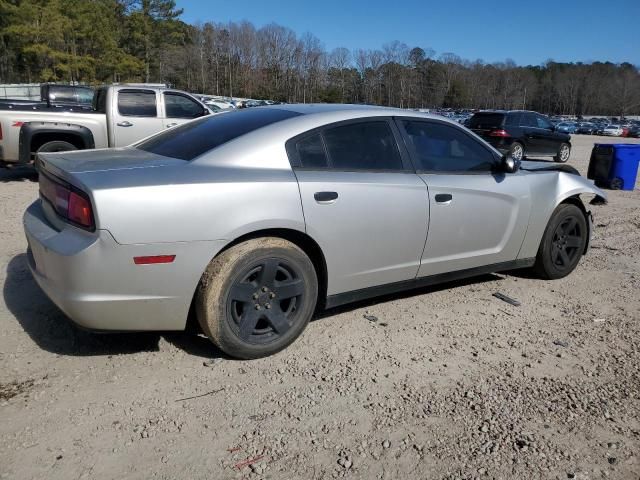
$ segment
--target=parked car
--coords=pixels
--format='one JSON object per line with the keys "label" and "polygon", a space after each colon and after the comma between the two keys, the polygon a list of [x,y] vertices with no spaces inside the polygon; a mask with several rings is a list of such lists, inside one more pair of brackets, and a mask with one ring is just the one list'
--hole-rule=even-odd
{"label": "parked car", "polygon": [[556,124],[556,130],[559,132],[570,134],[576,133],[577,127],[576,123],[572,122],[563,122]]}
{"label": "parked car", "polygon": [[609,136],[622,136],[623,133],[623,129],[618,125],[607,125],[602,131],[602,135]]}
{"label": "parked car", "polygon": [[640,138],[640,126],[638,125],[633,125],[628,129],[627,136],[633,138]]}
{"label": "parked car", "polygon": [[565,163],[569,158],[571,149],[570,136],[557,130],[546,117],[536,112],[524,111],[501,111],[497,110],[479,112],[473,115],[469,122],[469,128],[500,151],[504,153],[508,152],[512,156],[519,160],[527,156],[535,155],[540,156],[553,156],[555,161]]}
{"label": "parked car", "polygon": [[543,162],[520,162],[503,155],[459,124],[431,115],[389,108],[330,105],[288,105],[250,109],[200,118],[125,148],[37,155],[41,196],[24,213],[29,268],[44,291],[73,320],[84,327],[102,330],[183,330],[191,307],[204,333],[227,354],[242,358],[262,357],[283,349],[299,336],[317,308],[331,307],[384,294],[489,272],[532,267],[538,275],[549,280],[569,275],[587,249],[592,229],[591,216],[578,195],[605,195],[571,167]]}
{"label": "parked car", "polygon": [[96,91],[92,110],[75,112],[67,111],[0,110],[0,161],[9,162],[29,162],[36,153],[125,146],[129,145],[150,135],[181,124],[191,119],[209,114],[210,110],[194,97],[184,92],[164,88],[135,85],[103,86]]}
{"label": "parked car", "polygon": [[577,127],[575,133],[593,135],[597,128],[593,123],[587,122],[582,122],[577,124]]}

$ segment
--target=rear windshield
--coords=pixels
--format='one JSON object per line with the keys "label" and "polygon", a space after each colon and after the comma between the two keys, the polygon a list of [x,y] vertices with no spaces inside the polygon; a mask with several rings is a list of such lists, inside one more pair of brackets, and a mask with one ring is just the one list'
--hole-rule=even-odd
{"label": "rear windshield", "polygon": [[471,128],[490,128],[499,127],[503,125],[505,114],[501,113],[477,113],[470,119],[469,126]]}
{"label": "rear windshield", "polygon": [[302,114],[287,110],[267,108],[256,108],[208,116],[182,125],[150,138],[137,144],[136,148],[155,154],[189,161],[223,144],[250,132],[265,126],[297,116]]}

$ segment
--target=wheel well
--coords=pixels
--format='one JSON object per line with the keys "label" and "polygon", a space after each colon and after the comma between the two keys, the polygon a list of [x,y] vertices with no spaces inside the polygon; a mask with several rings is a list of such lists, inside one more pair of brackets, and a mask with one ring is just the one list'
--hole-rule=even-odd
{"label": "wheel well", "polygon": [[[584,216],[587,225],[587,229],[590,229],[589,213],[588,213],[584,204],[578,195],[574,195],[563,200],[559,205],[566,204],[571,204],[577,206],[582,212]],[[589,246],[589,240],[591,237],[591,231],[588,232],[587,242],[584,253],[582,254],[586,254]]]}
{"label": "wheel well", "polygon": [[[217,253],[217,256],[235,245],[251,239],[267,237],[276,237],[289,241],[302,249],[312,262],[318,278],[318,296],[316,309],[321,310],[325,307],[328,277],[326,262],[324,255],[319,245],[309,236],[305,233],[299,231],[288,229],[265,229],[246,234],[233,240]],[[189,331],[200,331],[194,308],[195,291],[193,297],[189,311],[186,328]]]}
{"label": "wheel well", "polygon": [[80,136],[69,133],[44,132],[42,133],[36,133],[33,137],[31,141],[30,151],[35,152],[43,145],[51,141],[64,141],[70,143],[80,150],[86,148],[84,141]]}

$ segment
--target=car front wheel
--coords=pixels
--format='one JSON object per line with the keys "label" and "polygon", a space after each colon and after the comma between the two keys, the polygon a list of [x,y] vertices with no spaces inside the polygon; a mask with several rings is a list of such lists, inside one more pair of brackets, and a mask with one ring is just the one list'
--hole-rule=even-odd
{"label": "car front wheel", "polygon": [[202,277],[196,296],[196,314],[202,330],[220,349],[230,356],[243,359],[251,359],[271,355],[285,348],[299,336],[307,325],[315,309],[318,291],[318,282],[314,267],[308,256],[296,245],[283,239],[269,237],[248,240],[233,246],[222,253],[212,261]]}
{"label": "car front wheel", "polygon": [[572,204],[561,204],[556,208],[547,225],[537,255],[534,270],[539,277],[546,279],[557,279],[567,276],[575,269],[585,249],[588,236],[588,228],[584,213],[580,208]]}
{"label": "car front wheel", "polygon": [[554,160],[557,162],[562,163],[566,163],[568,160],[570,156],[571,149],[570,145],[566,143],[561,143],[560,147],[556,156],[554,156]]}

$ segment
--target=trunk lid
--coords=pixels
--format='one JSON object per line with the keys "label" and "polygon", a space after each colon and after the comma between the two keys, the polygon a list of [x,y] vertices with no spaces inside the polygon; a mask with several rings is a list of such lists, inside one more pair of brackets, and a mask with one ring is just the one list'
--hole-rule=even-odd
{"label": "trunk lid", "polygon": [[119,170],[127,170],[154,167],[183,165],[185,161],[178,159],[166,157],[129,147],[124,148],[74,151],[57,153],[42,153],[38,155],[38,166],[47,170],[56,175],[60,175],[90,173]]}

